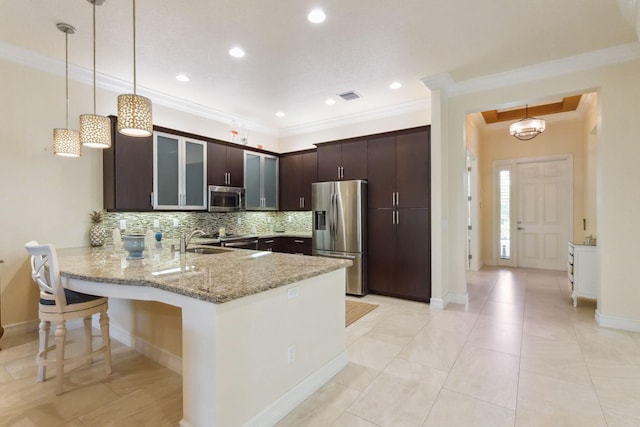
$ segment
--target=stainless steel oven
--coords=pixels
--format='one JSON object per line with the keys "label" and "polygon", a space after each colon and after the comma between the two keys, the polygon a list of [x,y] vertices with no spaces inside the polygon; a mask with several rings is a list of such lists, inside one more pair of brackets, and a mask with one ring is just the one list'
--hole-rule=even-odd
{"label": "stainless steel oven", "polygon": [[215,186],[208,186],[209,200],[208,212],[228,212],[241,211],[245,210],[245,189],[237,187]]}
{"label": "stainless steel oven", "polygon": [[236,236],[224,237],[220,238],[220,245],[223,247],[227,247],[239,249],[245,249],[258,250],[258,237],[254,235],[240,235]]}

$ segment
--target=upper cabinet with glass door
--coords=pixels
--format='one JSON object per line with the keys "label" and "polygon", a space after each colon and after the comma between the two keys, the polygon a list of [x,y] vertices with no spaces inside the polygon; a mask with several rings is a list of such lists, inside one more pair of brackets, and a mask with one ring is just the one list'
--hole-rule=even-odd
{"label": "upper cabinet with glass door", "polygon": [[206,142],[196,140],[166,133],[154,132],[154,145],[153,149],[154,161],[154,179],[153,208],[159,210],[207,210],[207,194],[206,189],[207,171],[206,158],[207,160]]}
{"label": "upper cabinet with glass door", "polygon": [[245,151],[245,186],[246,210],[278,210],[278,158],[274,156],[249,151]]}

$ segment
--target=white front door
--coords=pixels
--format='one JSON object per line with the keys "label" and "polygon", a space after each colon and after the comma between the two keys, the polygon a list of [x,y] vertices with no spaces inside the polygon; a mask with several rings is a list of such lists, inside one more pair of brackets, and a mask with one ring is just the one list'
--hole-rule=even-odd
{"label": "white front door", "polygon": [[516,230],[518,243],[517,262],[518,267],[562,270],[566,270],[566,250],[571,230],[572,202],[571,182],[572,180],[570,163],[567,159],[526,163],[518,163],[517,168],[517,226]]}

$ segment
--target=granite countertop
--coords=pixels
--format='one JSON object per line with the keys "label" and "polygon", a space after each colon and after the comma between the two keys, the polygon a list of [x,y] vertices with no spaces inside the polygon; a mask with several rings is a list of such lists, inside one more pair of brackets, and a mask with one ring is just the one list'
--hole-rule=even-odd
{"label": "granite countertop", "polygon": [[152,287],[214,303],[223,303],[286,285],[342,268],[349,267],[352,263],[347,260],[228,248],[224,248],[225,252],[218,254],[201,254],[189,252],[181,255],[177,252],[171,252],[168,244],[164,244],[162,249],[156,249],[144,252],[145,258],[137,260],[126,260],[126,250],[116,250],[112,247],[93,248],[89,247],[62,249],[57,250],[60,272],[65,277],[92,281],[127,285]]}

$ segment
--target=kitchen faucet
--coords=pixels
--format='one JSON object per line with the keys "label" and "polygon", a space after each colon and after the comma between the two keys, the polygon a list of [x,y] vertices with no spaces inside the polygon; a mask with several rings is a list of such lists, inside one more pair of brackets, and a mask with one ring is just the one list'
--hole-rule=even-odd
{"label": "kitchen faucet", "polygon": [[180,252],[181,254],[185,254],[188,246],[192,238],[196,235],[202,235],[206,233],[203,230],[199,229],[195,229],[187,234],[183,233],[180,238]]}

